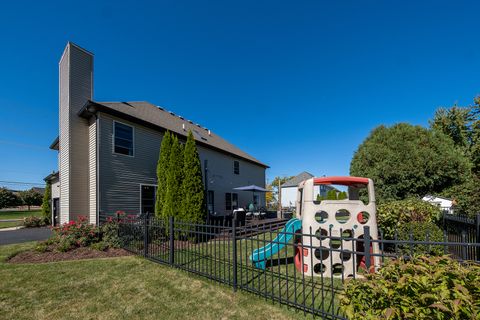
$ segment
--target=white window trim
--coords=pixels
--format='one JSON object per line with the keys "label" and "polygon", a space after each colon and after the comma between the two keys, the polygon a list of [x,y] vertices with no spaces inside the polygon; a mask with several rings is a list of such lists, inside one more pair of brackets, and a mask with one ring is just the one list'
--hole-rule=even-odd
{"label": "white window trim", "polygon": [[[113,121],[112,143],[112,153],[118,155],[134,158],[132,157],[135,157],[135,143],[136,145],[135,138],[135,127],[131,125],[120,121],[114,120]],[[121,124],[132,128],[132,134],[133,150],[132,155],[128,155],[120,153],[115,152],[115,129],[116,123],[120,123]]]}
{"label": "white window trim", "polygon": [[[154,205],[155,205],[157,192],[158,186],[159,185],[154,184],[144,183],[140,183],[139,186],[139,212],[141,215],[142,211],[142,186],[153,186],[155,189],[154,196],[155,194],[155,200]],[[150,212],[152,213],[150,214],[155,214],[155,212]],[[154,211],[155,211],[155,206],[154,207]]]}

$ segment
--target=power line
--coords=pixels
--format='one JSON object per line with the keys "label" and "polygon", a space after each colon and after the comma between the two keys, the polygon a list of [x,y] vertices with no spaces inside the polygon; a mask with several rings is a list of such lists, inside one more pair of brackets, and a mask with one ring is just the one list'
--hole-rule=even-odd
{"label": "power line", "polygon": [[0,184],[18,185],[25,185],[42,186],[46,184],[44,183],[26,182],[25,182],[7,181],[0,180]]}

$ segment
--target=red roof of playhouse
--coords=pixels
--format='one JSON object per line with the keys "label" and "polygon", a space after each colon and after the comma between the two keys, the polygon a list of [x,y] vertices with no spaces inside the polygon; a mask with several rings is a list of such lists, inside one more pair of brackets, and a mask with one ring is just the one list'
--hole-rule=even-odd
{"label": "red roof of playhouse", "polygon": [[349,186],[360,185],[368,185],[370,179],[361,177],[341,176],[334,176],[332,177],[326,177],[314,178],[314,184],[317,185],[330,185],[328,184]]}

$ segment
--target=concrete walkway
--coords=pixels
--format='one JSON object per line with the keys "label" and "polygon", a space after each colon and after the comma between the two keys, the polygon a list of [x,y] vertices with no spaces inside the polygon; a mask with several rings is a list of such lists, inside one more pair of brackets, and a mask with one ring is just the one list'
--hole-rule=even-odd
{"label": "concrete walkway", "polygon": [[43,227],[41,228],[25,228],[14,230],[9,230],[1,231],[3,229],[0,229],[0,241],[0,245],[20,243],[25,242],[46,240],[51,236],[52,232],[48,227]]}

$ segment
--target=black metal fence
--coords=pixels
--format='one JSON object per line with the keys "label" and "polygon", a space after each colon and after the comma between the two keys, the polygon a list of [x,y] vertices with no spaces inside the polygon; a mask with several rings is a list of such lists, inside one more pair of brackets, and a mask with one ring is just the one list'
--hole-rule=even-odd
{"label": "black metal fence", "polygon": [[[474,218],[463,215],[445,213],[442,218],[445,237],[449,242],[460,243],[480,243],[480,214],[477,214]],[[480,259],[480,247],[472,247],[466,248],[460,245],[453,245],[449,247],[449,252],[455,256],[460,257],[464,257],[465,259],[479,261]]]}
{"label": "black metal fence", "polygon": [[[283,231],[283,235],[296,239],[318,240],[319,246],[311,246],[299,241],[291,241],[284,237],[278,240],[282,229],[274,224],[248,224],[240,227],[235,220],[231,223],[216,221],[209,224],[199,224],[176,221],[172,218],[167,221],[144,215],[139,217],[131,216],[121,218],[113,217],[118,223],[118,231],[126,249],[153,261],[181,269],[232,286],[234,290],[242,290],[254,293],[269,301],[280,303],[323,318],[332,319],[346,319],[340,308],[339,297],[343,284],[347,277],[357,278],[388,260],[418,252],[419,248],[427,253],[432,248],[439,248],[448,254],[455,247],[455,255],[459,260],[471,258],[469,253],[478,251],[480,244],[466,241],[458,242],[449,240],[447,233],[443,242],[400,240],[375,240],[370,237],[370,229],[365,227],[363,237],[356,237],[354,230],[350,235],[340,232],[340,236],[333,236],[331,228],[328,234],[317,233],[313,230],[303,234],[301,230]],[[265,269],[251,261],[251,255],[254,250],[273,243],[284,248],[265,258]],[[334,265],[331,259],[325,259],[338,252],[342,258],[339,264]],[[302,257],[299,270],[295,265],[296,252]],[[353,264],[353,273],[345,275],[343,271]],[[375,252],[370,250],[372,244],[377,245],[379,250]],[[312,267],[308,269],[302,269],[309,260]],[[101,223],[111,218],[107,216],[101,216]],[[310,250],[310,255],[304,255],[305,250]]]}

